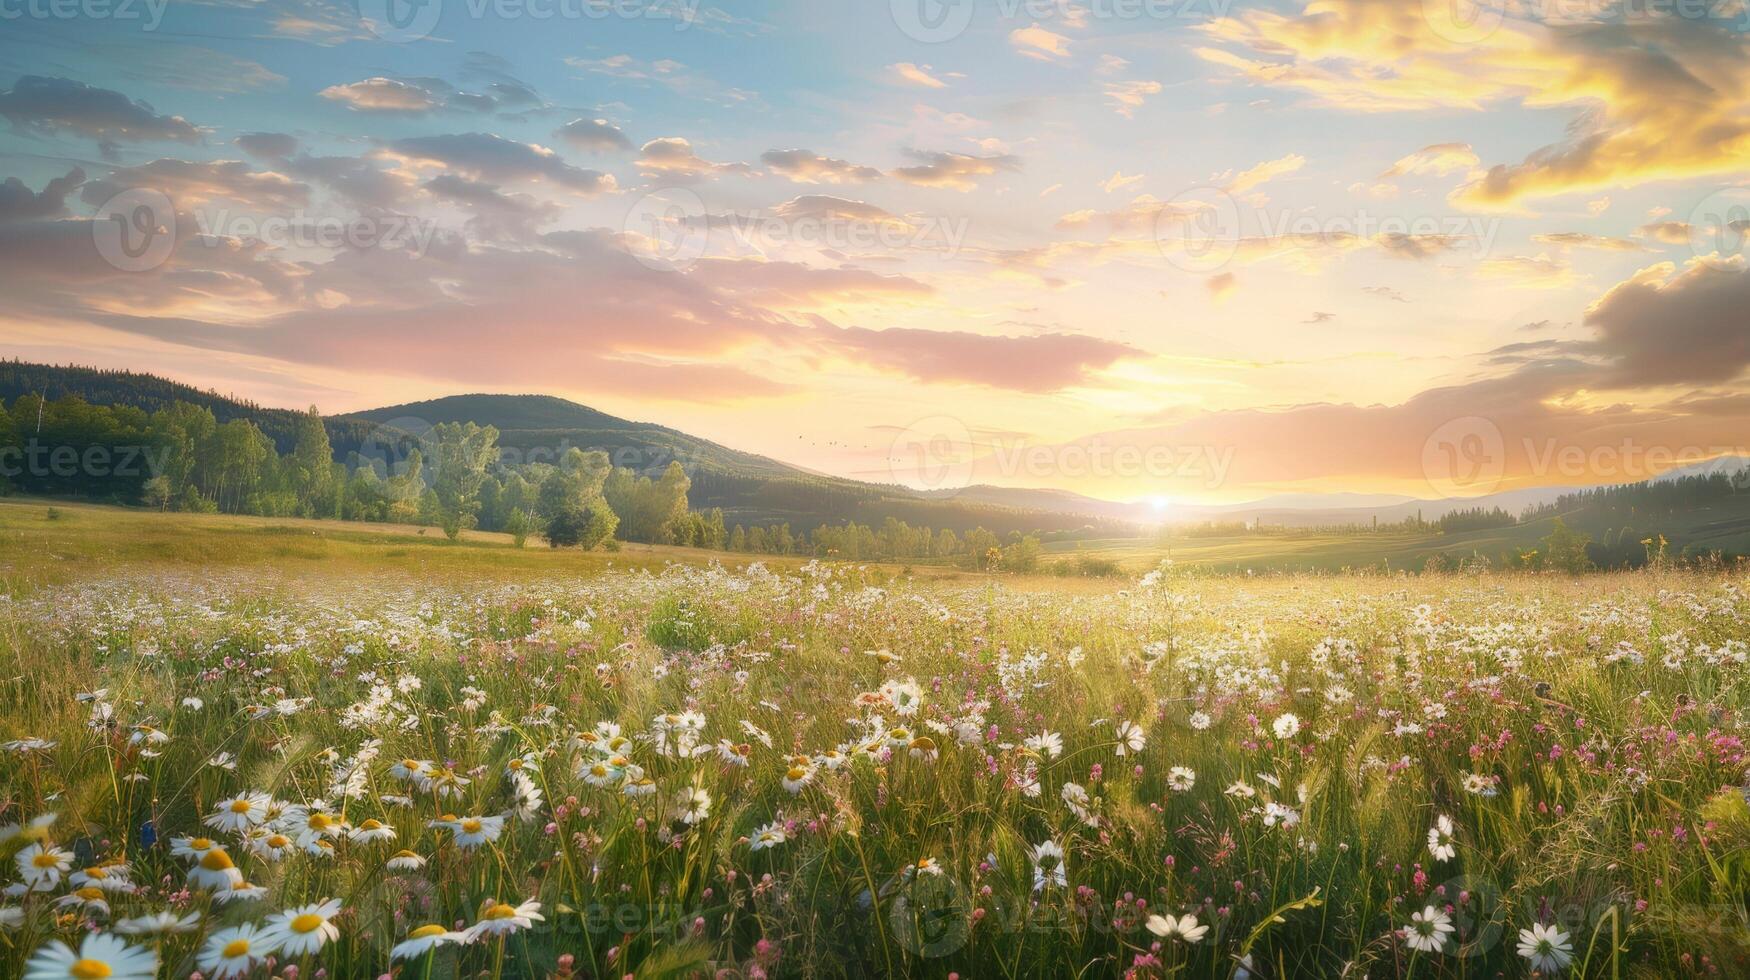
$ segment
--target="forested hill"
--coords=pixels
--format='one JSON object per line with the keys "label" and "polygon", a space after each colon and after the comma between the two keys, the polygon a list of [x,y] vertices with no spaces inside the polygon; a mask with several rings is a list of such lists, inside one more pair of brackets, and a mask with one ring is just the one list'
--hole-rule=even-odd
{"label": "forested hill", "polygon": [[[764,457],[736,450],[661,425],[626,420],[562,398],[543,395],[466,394],[357,412],[339,418],[343,420],[408,429],[449,422],[473,422],[499,429],[499,446],[536,457],[571,447],[606,450],[618,465],[654,475],[672,460],[679,460],[689,471],[741,477],[813,479],[813,474]],[[334,439],[337,454],[353,448],[344,437]]]}
{"label": "forested hill", "polygon": [[[239,419],[251,421],[274,442],[279,453],[291,451],[297,422],[303,412],[287,409],[271,408],[146,373],[30,363],[7,359],[0,362],[0,400],[9,406],[24,395],[39,395],[49,402],[75,396],[90,404],[102,406],[131,406],[151,413],[180,402],[206,408],[220,424]],[[325,419],[332,442],[357,445],[371,428],[368,422],[342,418]]]}
{"label": "forested hill", "polygon": [[[383,446],[446,422],[470,422],[498,429],[497,445],[506,464],[556,462],[568,448],[606,451],[614,465],[653,477],[678,460],[692,478],[687,504],[698,512],[720,507],[730,524],[767,525],[790,524],[798,529],[852,522],[880,527],[890,518],[910,525],[964,533],[979,527],[1001,534],[1040,532],[1074,536],[1127,536],[1138,532],[1135,525],[1112,517],[1065,508],[1056,494],[1031,491],[1007,491],[1001,502],[985,498],[975,486],[961,498],[935,499],[904,488],[816,474],[758,455],[740,451],[660,425],[626,420],[561,398],[538,395],[466,394],[324,418],[335,462],[348,463],[355,455],[380,456]],[[208,409],[219,423],[242,419],[254,423],[282,455],[292,452],[302,411],[262,406],[145,373],[0,361],[0,400],[10,407],[22,396],[45,395],[49,401],[72,396],[98,406],[129,406],[152,412],[180,401]],[[1034,492],[1040,497],[1036,507],[1024,503]]]}

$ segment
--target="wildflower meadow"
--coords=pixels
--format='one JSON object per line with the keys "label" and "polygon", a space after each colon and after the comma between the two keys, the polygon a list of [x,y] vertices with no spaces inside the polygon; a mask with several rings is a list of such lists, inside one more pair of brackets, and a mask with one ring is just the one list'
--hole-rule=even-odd
{"label": "wildflower meadow", "polygon": [[1750,606],[1742,573],[1652,570],[1581,578],[1523,575],[1202,579],[1165,569],[1128,582],[1081,586],[915,578],[875,567],[814,563],[786,567],[698,565],[462,585],[408,574],[271,576],[247,570],[134,570],[10,584],[0,599],[0,976],[47,977],[1095,977],[1739,977],[1750,975],[1745,905],[1750,833],[1743,712]]}

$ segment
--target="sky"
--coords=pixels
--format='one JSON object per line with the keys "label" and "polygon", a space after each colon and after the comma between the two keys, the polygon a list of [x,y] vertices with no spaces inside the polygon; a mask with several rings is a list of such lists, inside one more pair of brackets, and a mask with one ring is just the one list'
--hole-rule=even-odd
{"label": "sky", "polygon": [[260,402],[336,413],[470,391],[549,393],[838,476],[940,489],[970,482],[1057,488],[1109,499],[1222,503],[1295,492],[1465,496],[1513,487],[1628,482],[1692,460],[1750,451],[1750,268],[1750,16],[1741,0],[1285,0],[422,0],[0,0],[0,356],[148,371]]}

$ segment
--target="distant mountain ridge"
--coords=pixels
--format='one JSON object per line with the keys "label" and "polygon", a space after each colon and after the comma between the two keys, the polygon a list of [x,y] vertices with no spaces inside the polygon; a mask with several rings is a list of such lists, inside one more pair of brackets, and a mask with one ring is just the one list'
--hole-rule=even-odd
{"label": "distant mountain ridge", "polygon": [[[1289,493],[1229,506],[1107,501],[1063,490],[975,485],[956,490],[925,491],[836,477],[733,448],[659,424],[628,420],[551,395],[474,393],[449,396],[326,417],[336,458],[342,461],[384,435],[447,422],[473,422],[498,428],[500,446],[527,461],[552,460],[569,447],[607,452],[617,465],[653,474],[678,459],[694,481],[688,502],[697,509],[722,507],[729,523],[766,524],[788,522],[799,528],[852,521],[877,525],[890,517],[912,524],[963,531],[979,525],[1003,535],[1014,530],[1121,535],[1158,522],[1240,521],[1294,527],[1394,523],[1419,516],[1432,522],[1454,511],[1498,507],[1516,515],[1583,488],[1570,486],[1522,488],[1477,497],[1420,499],[1404,495],[1344,493]],[[44,393],[50,400],[71,394],[100,405],[128,404],[150,411],[179,400],[206,407],[222,422],[241,417],[255,422],[284,453],[292,447],[298,411],[263,406],[147,373],[37,364],[0,360],[0,398],[10,403],[23,394]],[[1714,473],[1735,473],[1750,465],[1750,457],[1730,457],[1685,465],[1650,482]]]}

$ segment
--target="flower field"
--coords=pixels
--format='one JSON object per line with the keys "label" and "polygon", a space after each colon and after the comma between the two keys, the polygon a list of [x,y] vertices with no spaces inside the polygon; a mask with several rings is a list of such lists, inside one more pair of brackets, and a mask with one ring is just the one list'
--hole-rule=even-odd
{"label": "flower field", "polygon": [[919,581],[847,565],[728,569],[673,564],[669,569],[462,586],[408,575],[376,577],[114,572],[11,587],[0,601],[0,977],[415,977],[829,976],[1094,977],[1750,976],[1750,830],[1743,715],[1750,607],[1742,574],[1657,571],[1577,579],[1541,576],[1216,580],[1161,573],[1098,591]]}

